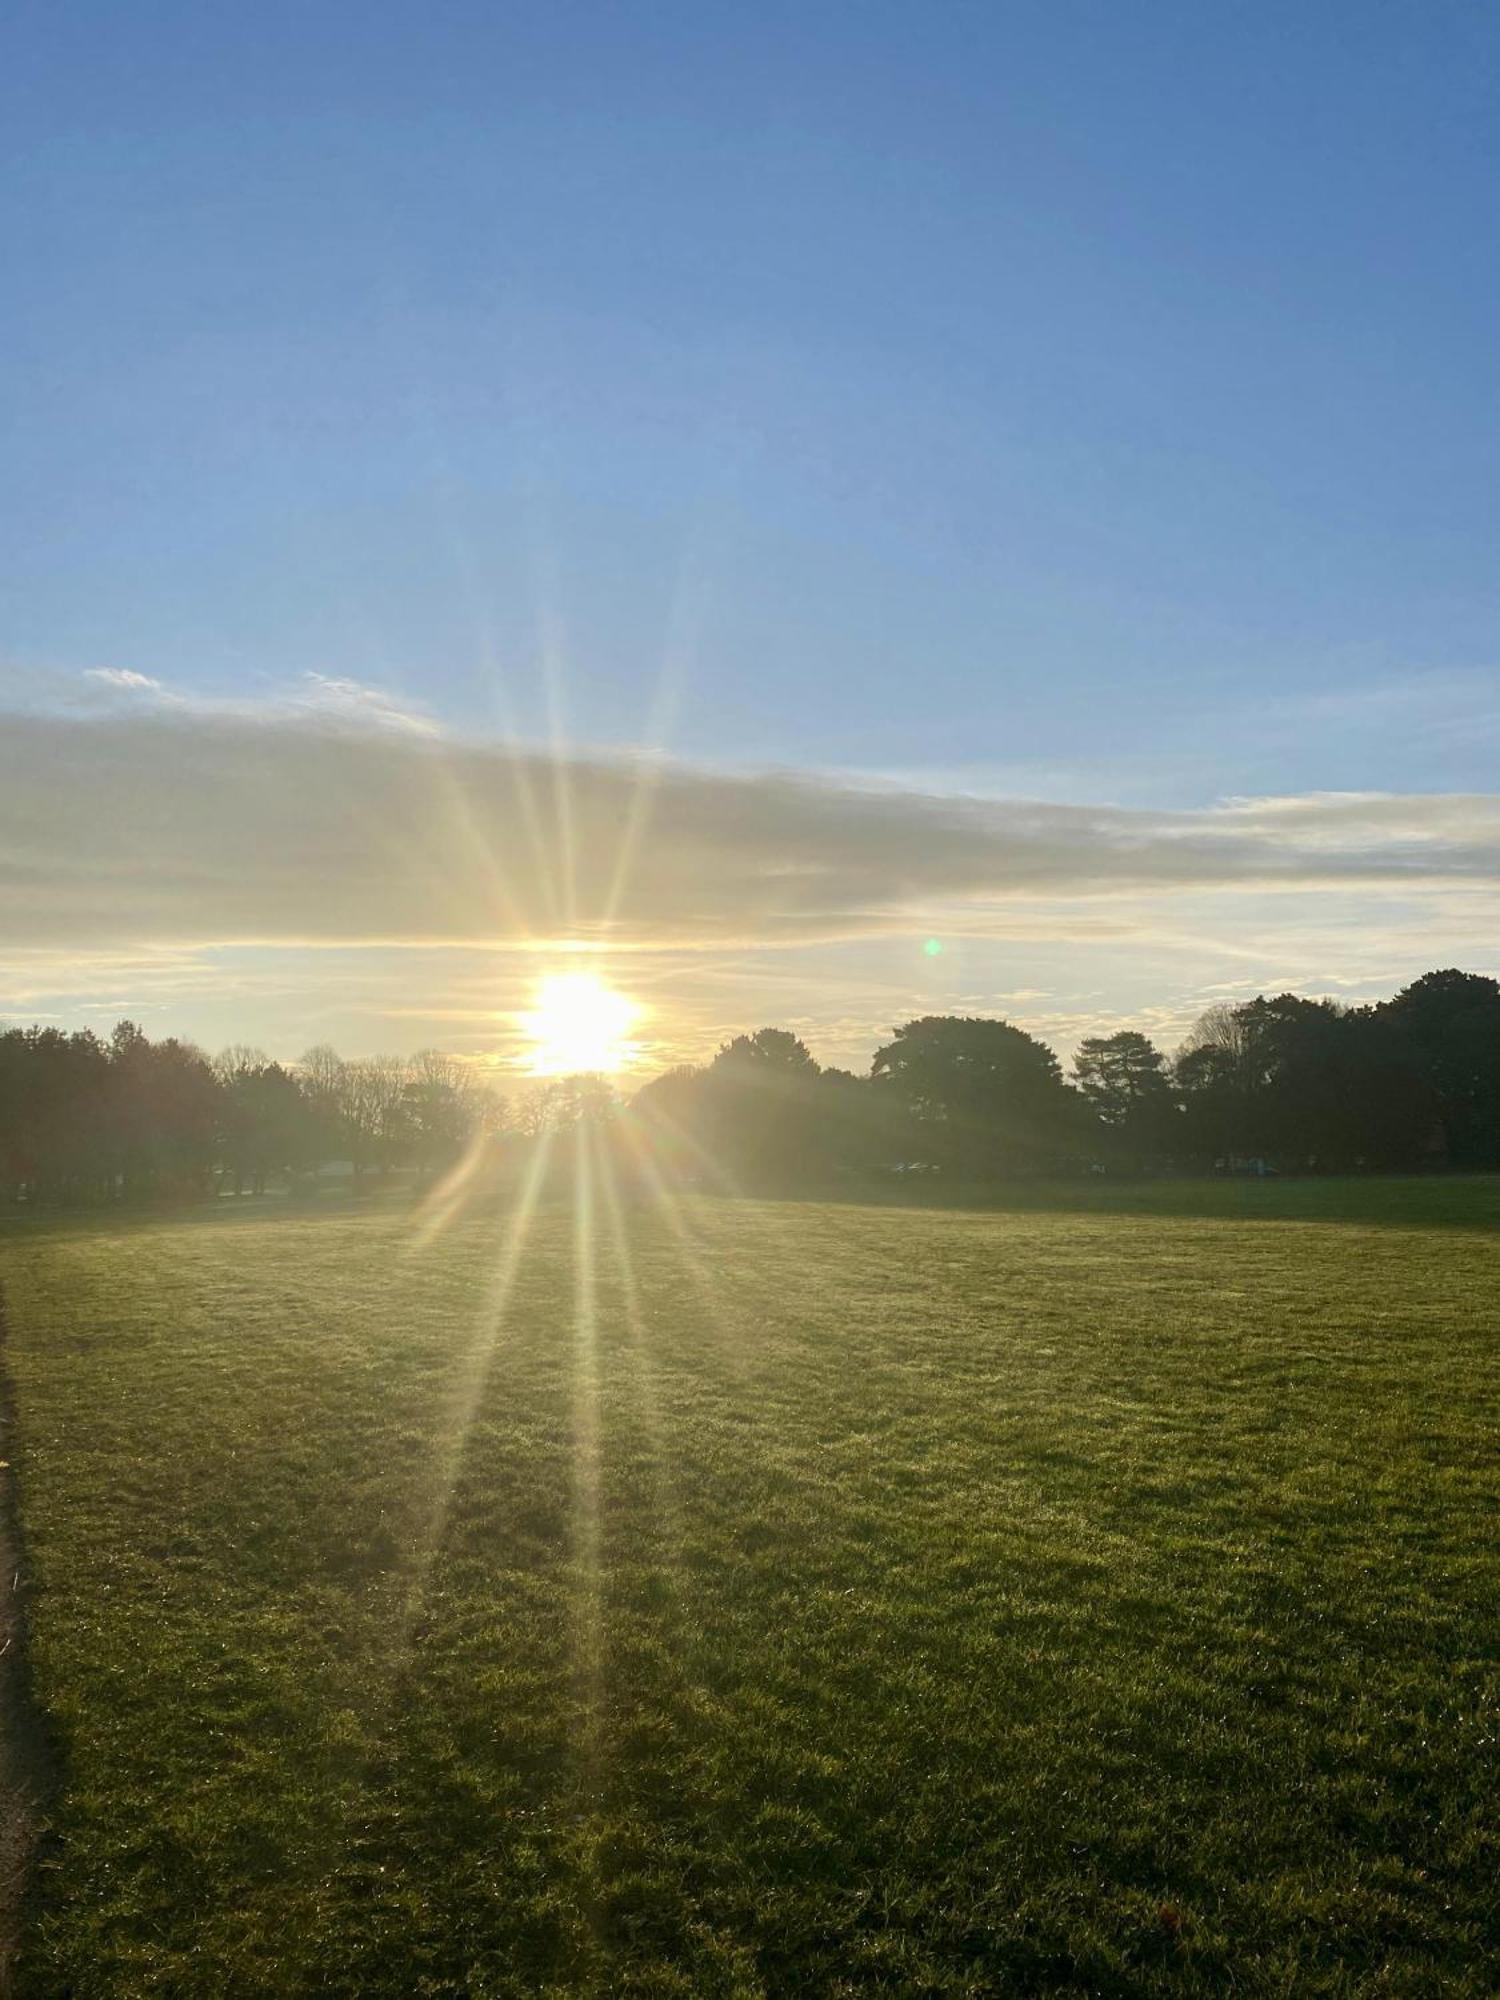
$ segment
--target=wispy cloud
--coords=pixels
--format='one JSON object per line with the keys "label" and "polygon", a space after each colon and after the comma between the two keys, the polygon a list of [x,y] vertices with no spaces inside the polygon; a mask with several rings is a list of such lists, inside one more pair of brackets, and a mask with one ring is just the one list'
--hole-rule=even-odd
{"label": "wispy cloud", "polygon": [[109,666],[86,669],[81,676],[30,675],[31,709],[67,716],[89,706],[123,710],[160,710],[179,717],[194,716],[255,722],[312,717],[369,728],[434,737],[440,732],[434,719],[409,698],[348,676],[332,676],[310,669],[291,681],[275,683],[256,695],[224,695],[176,688],[156,677],[133,669]]}
{"label": "wispy cloud", "polygon": [[82,679],[111,691],[127,695],[139,695],[166,701],[176,700],[160,680],[130,669],[106,667],[85,670]]}
{"label": "wispy cloud", "polygon": [[389,728],[434,738],[440,732],[434,719],[388,692],[347,677],[330,677],[314,671],[304,675],[298,690],[286,699],[285,707],[318,715],[341,717],[380,728]]}

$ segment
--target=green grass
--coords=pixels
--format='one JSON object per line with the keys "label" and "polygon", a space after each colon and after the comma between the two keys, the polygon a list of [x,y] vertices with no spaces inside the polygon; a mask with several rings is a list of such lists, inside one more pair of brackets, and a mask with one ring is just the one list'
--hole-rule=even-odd
{"label": "green grass", "polygon": [[505,1297],[506,1219],[467,1220],[418,1253],[401,1212],[250,1216],[0,1232],[38,1693],[58,1738],[61,1785],[31,1911],[24,1991],[50,1996],[526,1995],[1493,1994],[1500,1986],[1496,1259],[1494,1184],[1366,1188],[1323,1185],[1028,1194],[1004,1213],[698,1201],[681,1218],[540,1211]]}

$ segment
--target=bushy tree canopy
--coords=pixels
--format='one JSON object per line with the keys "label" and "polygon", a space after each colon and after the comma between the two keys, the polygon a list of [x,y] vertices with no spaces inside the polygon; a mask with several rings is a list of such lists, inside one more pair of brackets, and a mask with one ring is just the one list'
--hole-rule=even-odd
{"label": "bushy tree canopy", "polygon": [[1060,1163],[1078,1147],[1082,1131],[1076,1095],[1066,1086],[1056,1057],[1043,1043],[1001,1019],[927,1016],[904,1024],[875,1055],[871,1071],[877,1086],[897,1099],[909,1115],[914,1146],[938,1162],[962,1172],[979,1174]]}

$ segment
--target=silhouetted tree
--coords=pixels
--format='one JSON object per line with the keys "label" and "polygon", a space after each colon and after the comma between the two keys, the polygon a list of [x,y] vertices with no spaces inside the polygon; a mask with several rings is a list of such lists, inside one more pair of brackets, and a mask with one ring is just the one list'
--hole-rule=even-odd
{"label": "silhouetted tree", "polygon": [[558,1135],[582,1126],[598,1131],[613,1125],[621,1113],[621,1098],[610,1078],[592,1072],[549,1079],[530,1096],[522,1116],[522,1126],[531,1136]]}
{"label": "silhouetted tree", "polygon": [[1467,1169],[1500,1166],[1500,982],[1485,976],[1449,969],[1427,973],[1376,1011],[1395,1031],[1410,1060],[1432,1093],[1434,1120],[1447,1164]]}
{"label": "silhouetted tree", "polygon": [[811,1166],[820,1177],[835,1178],[868,1175],[884,1166],[900,1152],[899,1137],[904,1114],[871,1080],[838,1068],[824,1068],[818,1076],[812,1096],[813,1121],[810,1133]]}
{"label": "silhouetted tree", "polygon": [[406,1077],[400,1060],[389,1056],[373,1056],[347,1061],[344,1065],[343,1088],[344,1123],[349,1145],[349,1155],[356,1182],[372,1165],[385,1175],[398,1160],[410,1138],[404,1094]]}
{"label": "silhouetted tree", "polygon": [[122,1192],[127,1199],[146,1194],[183,1194],[206,1190],[211,1181],[217,1131],[218,1090],[208,1061],[201,1051],[172,1037],[153,1045],[136,1024],[122,1020],[112,1034],[109,1053],[109,1099],[116,1165]]}
{"label": "silhouetted tree", "polygon": [[300,1171],[316,1163],[319,1133],[313,1111],[296,1077],[258,1049],[235,1045],[222,1051],[212,1064],[219,1091],[217,1116],[220,1162],[234,1194],[264,1192],[272,1174]]}
{"label": "silhouetted tree", "polygon": [[314,1157],[320,1162],[349,1158],[351,1151],[348,1109],[348,1087],[345,1062],[330,1045],[320,1044],[306,1051],[296,1066],[296,1075],[309,1109]]}
{"label": "silhouetted tree", "polygon": [[1382,1170],[1409,1170],[1445,1164],[1435,1091],[1399,1028],[1384,1009],[1364,1007],[1345,1015],[1344,1044],[1349,1137],[1343,1160],[1352,1167]]}
{"label": "silhouetted tree", "polygon": [[1204,1165],[1256,1158],[1303,1171],[1418,1163],[1432,1115],[1421,1079],[1387,1025],[1364,1011],[1351,1011],[1334,1002],[1284,994],[1209,1011],[1179,1056],[1175,1074],[1184,1099],[1188,1151]]}
{"label": "silhouetted tree", "polygon": [[492,1092],[488,1091],[464,1063],[437,1050],[423,1050],[406,1063],[402,1099],[412,1161],[424,1175],[438,1171],[454,1162],[478,1133],[495,1127],[502,1108]]}
{"label": "silhouetted tree", "polygon": [[712,1175],[707,1109],[707,1069],[686,1063],[667,1070],[638,1089],[629,1106],[632,1129],[648,1173],[663,1182],[697,1182]]}
{"label": "silhouetted tree", "polygon": [[1087,1037],[1080,1043],[1072,1064],[1078,1091],[1093,1110],[1103,1129],[1104,1150],[1114,1157],[1141,1164],[1172,1157],[1183,1140],[1181,1109],[1163,1056],[1143,1033],[1123,1030],[1107,1037]]}
{"label": "silhouetted tree", "polygon": [[1089,1114],[1080,1097],[1065,1084],[1055,1055],[1042,1043],[1003,1020],[962,1017],[924,1017],[893,1030],[893,1040],[878,1051],[871,1068],[878,1089],[888,1092],[909,1114],[912,1155],[961,1174],[979,1176],[1056,1168],[1088,1146]]}
{"label": "silhouetted tree", "polygon": [[802,1041],[790,1031],[776,1028],[761,1028],[752,1033],[737,1035],[721,1046],[711,1066],[712,1072],[783,1079],[810,1080],[819,1073],[819,1067]]}
{"label": "silhouetted tree", "polygon": [[818,1108],[814,1092],[820,1069],[801,1040],[786,1029],[764,1028],[735,1037],[720,1048],[705,1076],[700,1117],[709,1154],[730,1177],[755,1186],[788,1186],[812,1176]]}
{"label": "silhouetted tree", "polygon": [[109,1051],[90,1030],[71,1034],[41,1026],[0,1032],[0,1201],[41,1203],[104,1200],[116,1193]]}

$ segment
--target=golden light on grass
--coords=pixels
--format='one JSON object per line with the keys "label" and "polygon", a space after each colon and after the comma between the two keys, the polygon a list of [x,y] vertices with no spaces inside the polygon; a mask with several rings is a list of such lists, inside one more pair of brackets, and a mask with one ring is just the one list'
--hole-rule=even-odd
{"label": "golden light on grass", "polygon": [[587,971],[551,975],[541,982],[534,1007],[519,1017],[530,1044],[525,1064],[537,1076],[562,1076],[596,1073],[610,1074],[627,1067],[636,1052],[628,1034],[642,1012],[636,1003]]}

